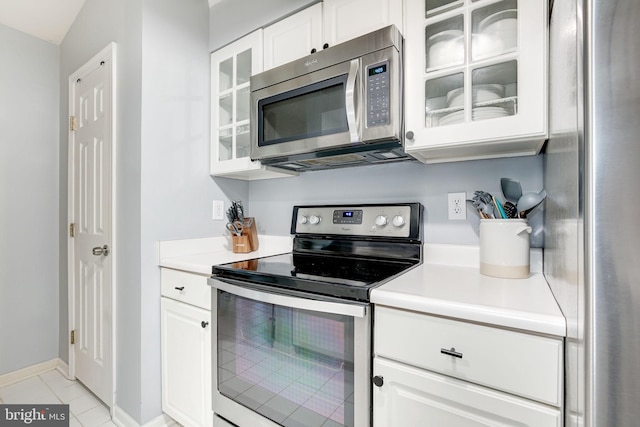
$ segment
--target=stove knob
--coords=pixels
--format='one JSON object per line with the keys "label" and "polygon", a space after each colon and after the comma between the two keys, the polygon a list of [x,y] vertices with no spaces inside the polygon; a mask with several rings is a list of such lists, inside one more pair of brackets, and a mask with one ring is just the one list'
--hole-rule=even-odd
{"label": "stove knob", "polygon": [[311,215],[309,219],[310,224],[315,225],[319,224],[321,220],[321,217],[315,215]]}
{"label": "stove knob", "polygon": [[380,215],[375,218],[375,224],[378,226],[382,227],[386,225],[388,223],[387,218],[387,217],[383,215]]}
{"label": "stove knob", "polygon": [[396,227],[402,227],[404,224],[405,226],[405,220],[401,215],[397,215],[393,217],[392,224]]}
{"label": "stove knob", "polygon": [[308,220],[308,217],[305,215],[301,215],[298,219],[298,224],[307,224]]}

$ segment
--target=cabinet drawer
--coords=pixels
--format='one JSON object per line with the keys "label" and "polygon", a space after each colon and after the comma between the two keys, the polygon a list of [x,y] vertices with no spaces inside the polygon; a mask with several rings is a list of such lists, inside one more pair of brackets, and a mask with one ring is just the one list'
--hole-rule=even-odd
{"label": "cabinet drawer", "polygon": [[384,307],[375,307],[374,354],[420,367],[557,406],[561,405],[563,369],[563,343],[561,339],[539,336],[447,319]]}
{"label": "cabinet drawer", "polygon": [[161,268],[161,292],[162,296],[170,298],[209,310],[211,309],[211,292],[210,288],[207,284],[207,276],[189,273],[165,268]]}

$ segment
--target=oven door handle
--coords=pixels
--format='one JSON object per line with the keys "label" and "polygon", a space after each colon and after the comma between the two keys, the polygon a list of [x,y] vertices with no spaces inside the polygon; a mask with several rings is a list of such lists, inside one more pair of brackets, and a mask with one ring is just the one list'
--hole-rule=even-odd
{"label": "oven door handle", "polygon": [[345,95],[345,104],[347,120],[347,124],[349,129],[350,138],[350,142],[357,143],[361,141],[357,112],[358,111],[357,104],[358,100],[357,95],[358,95],[357,86],[357,78],[359,74],[359,59],[353,59],[350,63],[350,68],[346,82]]}
{"label": "oven door handle", "polygon": [[208,283],[214,288],[242,297],[256,301],[298,309],[349,316],[356,318],[365,318],[368,304],[355,302],[346,302],[344,303],[318,300],[292,296],[249,288],[244,287],[228,283],[216,278],[211,278]]}

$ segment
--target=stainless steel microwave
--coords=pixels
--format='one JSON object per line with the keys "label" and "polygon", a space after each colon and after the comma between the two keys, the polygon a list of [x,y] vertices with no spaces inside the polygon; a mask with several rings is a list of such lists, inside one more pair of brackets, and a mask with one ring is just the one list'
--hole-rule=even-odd
{"label": "stainless steel microwave", "polygon": [[323,169],[393,161],[408,160],[403,148],[403,39],[396,27],[392,25],[251,77],[251,159],[259,160],[265,165],[300,171]]}

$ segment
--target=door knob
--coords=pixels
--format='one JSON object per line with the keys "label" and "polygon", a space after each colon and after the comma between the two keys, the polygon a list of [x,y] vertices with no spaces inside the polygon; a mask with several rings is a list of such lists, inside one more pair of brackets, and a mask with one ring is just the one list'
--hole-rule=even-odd
{"label": "door knob", "polygon": [[94,247],[92,250],[92,254],[95,256],[100,256],[105,255],[103,256],[108,256],[109,252],[109,248],[106,244],[102,247]]}
{"label": "door knob", "polygon": [[209,324],[210,323],[206,321],[202,321],[201,323],[201,327],[204,328],[206,328]]}

